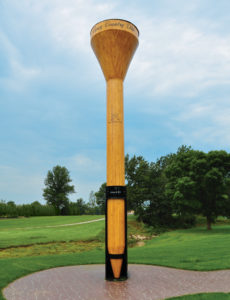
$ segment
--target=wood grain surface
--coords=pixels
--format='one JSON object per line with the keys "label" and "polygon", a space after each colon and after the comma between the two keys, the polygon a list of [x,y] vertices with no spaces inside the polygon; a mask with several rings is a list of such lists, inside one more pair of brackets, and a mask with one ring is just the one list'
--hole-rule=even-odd
{"label": "wood grain surface", "polygon": [[[124,120],[123,97],[123,81],[125,77],[131,60],[138,45],[138,30],[132,23],[122,20],[105,20],[95,25],[91,31],[91,43],[92,47],[101,67],[107,83],[107,186],[125,186],[124,143]],[[107,199],[107,245],[109,254],[123,254],[125,249],[125,199]],[[123,260],[121,259],[111,259],[111,264],[113,272],[115,278],[119,279]]]}

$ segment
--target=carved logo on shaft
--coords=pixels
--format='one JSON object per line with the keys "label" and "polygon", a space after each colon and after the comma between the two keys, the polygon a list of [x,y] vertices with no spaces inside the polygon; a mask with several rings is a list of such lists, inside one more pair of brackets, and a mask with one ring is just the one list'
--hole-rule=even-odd
{"label": "carved logo on shaft", "polygon": [[121,115],[118,113],[112,113],[110,117],[109,123],[122,123]]}

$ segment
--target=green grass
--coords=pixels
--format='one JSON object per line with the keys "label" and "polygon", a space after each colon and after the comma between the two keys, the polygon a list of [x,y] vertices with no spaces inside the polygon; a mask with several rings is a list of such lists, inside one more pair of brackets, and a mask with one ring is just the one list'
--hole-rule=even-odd
{"label": "green grass", "polygon": [[[90,218],[95,220],[96,216],[84,216],[81,220],[77,217],[47,217],[47,223],[45,218],[36,218],[24,219],[27,223],[22,230],[16,229],[21,220],[0,220],[0,243],[8,247],[14,245],[18,246],[21,245],[31,244],[31,236],[35,237],[32,243],[37,244],[43,241],[47,245],[33,245],[38,248],[32,255],[28,252],[25,258],[19,253],[18,257],[12,257],[16,251],[21,251],[20,247],[9,249],[13,253],[6,258],[0,258],[0,287],[1,289],[14,280],[27,274],[52,267],[83,264],[104,263],[104,250],[100,249],[103,240],[104,222],[102,221],[81,225],[53,228],[44,228],[48,224],[56,225],[73,222],[71,223],[86,221]],[[145,246],[141,247],[133,247],[129,249],[129,263],[152,264],[194,270],[213,270],[230,268],[230,225],[214,226],[212,231],[208,232],[204,227],[198,227],[193,229],[172,231],[145,241]],[[230,294],[217,293],[218,294],[212,294],[189,295],[173,299],[187,300],[200,299],[205,300],[218,299],[230,299]],[[129,228],[128,232],[132,235],[136,233],[149,238],[150,234],[143,224],[139,224],[135,223],[135,217],[131,216],[129,219]],[[62,243],[56,242],[60,239],[66,241],[72,240],[80,242]],[[52,254],[44,249],[51,247],[48,243],[55,241],[55,243],[51,244]],[[32,224],[43,228],[37,228],[29,229]],[[23,251],[29,251],[29,247],[24,247]],[[66,246],[69,251],[65,254]],[[4,235],[4,231],[9,234]],[[57,229],[65,230],[62,232]],[[75,243],[78,250],[75,249]],[[85,244],[82,240],[87,241]],[[56,251],[60,245],[60,249]],[[4,298],[0,296],[1,300]]]}
{"label": "green grass", "polygon": [[104,226],[104,221],[100,221],[93,223],[60,227],[52,227],[50,228],[45,226],[53,226],[67,224],[71,224],[75,223],[88,221],[96,219],[103,218],[103,216],[69,216],[59,217],[53,216],[55,217],[41,217],[5,220],[0,220],[0,249],[9,247],[14,246],[25,245],[29,245],[41,243],[45,243],[59,241],[66,241],[64,242],[72,241],[87,240],[94,239],[100,233]]}
{"label": "green grass", "polygon": [[178,230],[165,233],[158,237],[146,242],[145,246],[141,248],[132,248],[129,252],[129,259],[131,263],[153,264],[177,268],[202,271],[209,270],[227,269],[230,268],[230,226],[228,225],[215,226],[211,232],[203,228],[197,228],[185,230]]}
{"label": "green grass", "polygon": [[104,249],[104,243],[99,240],[91,240],[87,241],[77,241],[67,242],[58,242],[42,244],[36,244],[28,246],[13,247],[2,249],[0,252],[0,258],[26,257],[27,256],[39,256],[56,255],[61,254],[76,253],[88,251],[98,249]]}
{"label": "green grass", "polygon": [[[41,236],[38,235],[33,241],[29,240],[29,244],[25,242],[28,241],[28,235],[33,229],[33,233],[37,233],[37,227],[33,227],[28,233],[28,227],[25,227],[23,231],[20,231],[21,240],[18,239],[18,233],[15,229],[14,233],[11,228],[9,233],[12,233],[10,241],[7,239],[6,247],[1,249],[0,250],[0,258],[22,257],[27,256],[38,256],[74,253],[96,249],[104,249],[105,232],[104,227],[104,221],[100,222],[99,232],[91,228],[92,224],[91,223],[89,228],[88,224],[83,224],[78,227],[74,226],[74,240],[68,241],[68,237],[73,234],[72,229],[70,233],[69,227],[61,227],[65,230],[64,233],[64,237],[65,241],[63,241],[63,234],[62,237],[62,241],[54,241],[54,234],[51,241],[40,243]],[[144,238],[148,239],[151,237],[148,228],[142,223],[136,222],[136,218],[133,216],[129,216],[128,221],[128,243],[129,247],[134,247],[140,244],[139,238]],[[83,229],[88,230],[88,228],[92,229],[89,235],[84,232]],[[40,231],[47,232],[47,229],[41,228],[39,227]],[[50,233],[55,232],[56,228],[52,228]],[[84,239],[79,239],[82,233],[84,235]],[[12,238],[16,245],[12,246]],[[8,233],[7,227],[5,227],[5,231]],[[82,232],[79,235],[79,229]],[[18,243],[19,241],[21,241],[19,246]],[[14,239],[16,235],[17,239]],[[49,236],[46,237],[49,239]],[[140,242],[143,244],[143,241]],[[48,217],[48,221],[50,220]]]}
{"label": "green grass", "polygon": [[[0,259],[0,288],[1,290],[5,287],[11,282],[18,278],[37,271],[48,269],[53,267],[62,266],[74,265],[87,264],[93,264],[104,263],[104,251],[96,250],[91,251],[74,254],[62,255],[55,255],[32,257],[24,257],[16,258]],[[0,300],[4,300],[2,293],[0,295]]]}
{"label": "green grass", "polygon": [[180,297],[168,298],[168,300],[170,299],[171,300],[229,300],[230,298],[230,294],[222,293],[202,293],[204,294],[199,294],[183,296]]}
{"label": "green grass", "polygon": [[105,216],[102,215],[83,215],[79,216],[57,216],[31,217],[27,218],[21,217],[13,219],[0,219],[0,230],[9,229],[21,228],[30,227],[53,226],[54,225],[69,224],[86,221],[98,219],[99,219]]}

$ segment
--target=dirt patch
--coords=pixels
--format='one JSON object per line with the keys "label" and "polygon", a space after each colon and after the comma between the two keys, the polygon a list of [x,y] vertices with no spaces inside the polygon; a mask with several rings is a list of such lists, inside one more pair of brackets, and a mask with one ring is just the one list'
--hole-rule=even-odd
{"label": "dirt patch", "polygon": [[151,238],[143,235],[140,235],[136,234],[138,235],[131,234],[130,237],[136,240],[140,240],[138,241],[142,240],[140,241],[149,239]]}
{"label": "dirt patch", "polygon": [[102,249],[103,247],[103,243],[99,241],[95,240],[91,241],[79,241],[63,242],[59,242],[42,244],[38,244],[22,246],[12,247],[5,249],[1,249],[0,252],[0,258],[19,257],[32,256],[36,256],[56,254],[62,254],[82,252],[92,250],[96,248],[97,249]]}
{"label": "dirt patch", "polygon": [[129,220],[128,223],[128,246],[131,248],[136,247],[140,247],[145,245],[145,241],[148,240],[149,240],[156,236],[155,235],[153,236],[149,230],[149,228],[145,226],[142,222],[139,222],[135,220]]}
{"label": "dirt patch", "polygon": [[141,247],[145,245],[145,242],[143,241],[138,241],[136,244],[137,247]]}

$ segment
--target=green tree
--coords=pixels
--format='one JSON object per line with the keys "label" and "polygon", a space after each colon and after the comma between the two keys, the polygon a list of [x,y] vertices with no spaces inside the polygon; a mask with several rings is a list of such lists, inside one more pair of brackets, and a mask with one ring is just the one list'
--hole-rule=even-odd
{"label": "green tree", "polygon": [[7,214],[7,205],[5,201],[4,200],[0,200],[0,216],[6,216]]}
{"label": "green tree", "polygon": [[80,199],[77,199],[76,205],[77,209],[77,213],[78,215],[82,215],[85,214],[86,210],[86,204],[82,198],[78,198]]}
{"label": "green tree", "polygon": [[105,214],[105,210],[106,194],[106,183],[103,183],[100,187],[98,191],[99,192],[95,192],[96,202],[96,203],[100,209],[100,212],[103,214]]}
{"label": "green tree", "polygon": [[181,146],[173,157],[173,159],[167,168],[166,173],[168,180],[165,191],[172,203],[173,212],[182,217],[197,214],[201,214],[206,217],[207,223],[207,229],[211,230],[211,225],[215,220],[218,215],[229,216],[230,206],[230,199],[229,195],[230,185],[230,155],[224,151],[211,151],[208,153],[193,150],[189,147]]}
{"label": "green tree", "polygon": [[86,214],[87,206],[85,203],[82,198],[78,198],[76,202],[70,202],[69,205],[69,209],[70,215],[81,215]]}
{"label": "green tree", "polygon": [[[203,177],[203,181],[201,183],[201,192],[200,196],[202,214],[206,217],[207,221],[207,229],[211,229],[211,225],[215,220],[218,215],[226,216],[230,216],[230,197],[229,193],[230,185],[230,154],[224,151],[211,151],[206,154],[206,171]],[[202,193],[205,195],[202,198]]]}
{"label": "green tree", "polygon": [[90,208],[95,209],[96,205],[97,205],[96,201],[96,197],[94,191],[91,191],[89,196],[89,200],[88,205]]}
{"label": "green tree", "polygon": [[17,207],[14,201],[8,201],[6,207],[7,216],[10,217],[16,217],[18,216]]}
{"label": "green tree", "polygon": [[149,163],[141,156],[136,157],[135,155],[130,159],[128,153],[125,158],[125,170],[127,185],[127,204],[128,210],[133,209],[137,215],[142,211],[144,202],[149,200],[149,178],[150,174]]}
{"label": "green tree", "polygon": [[66,167],[62,167],[58,165],[54,167],[53,167],[52,171],[48,171],[48,173],[44,183],[46,187],[43,191],[43,197],[48,202],[46,203],[54,206],[58,214],[68,214],[69,204],[69,202],[68,195],[75,192],[74,187],[74,186],[69,184],[73,181],[70,178],[69,172]]}
{"label": "green tree", "polygon": [[143,215],[142,220],[146,223],[153,226],[161,226],[166,227],[174,225],[174,220],[172,216],[172,207],[171,203],[169,199],[165,193],[165,187],[167,180],[165,174],[165,169],[171,156],[169,155],[159,158],[156,163],[153,162],[149,164],[149,180],[148,184],[149,190],[149,204],[146,208]]}
{"label": "green tree", "polygon": [[14,201],[9,201],[8,200],[7,205],[12,207],[16,207],[16,205]]}
{"label": "green tree", "polygon": [[202,152],[192,150],[191,147],[183,146],[178,149],[177,153],[173,155],[171,160],[166,169],[165,173],[168,179],[165,188],[165,193],[171,203],[173,212],[179,217],[183,218],[189,216],[199,213],[199,207],[200,205],[198,197],[197,199],[198,190],[197,184],[198,178],[201,174],[198,172],[202,172],[202,168],[199,167],[199,163],[203,163],[204,153]]}
{"label": "green tree", "polygon": [[31,206],[32,215],[35,216],[39,216],[41,213],[41,209],[42,205],[38,202],[40,201],[35,201],[30,204]]}

